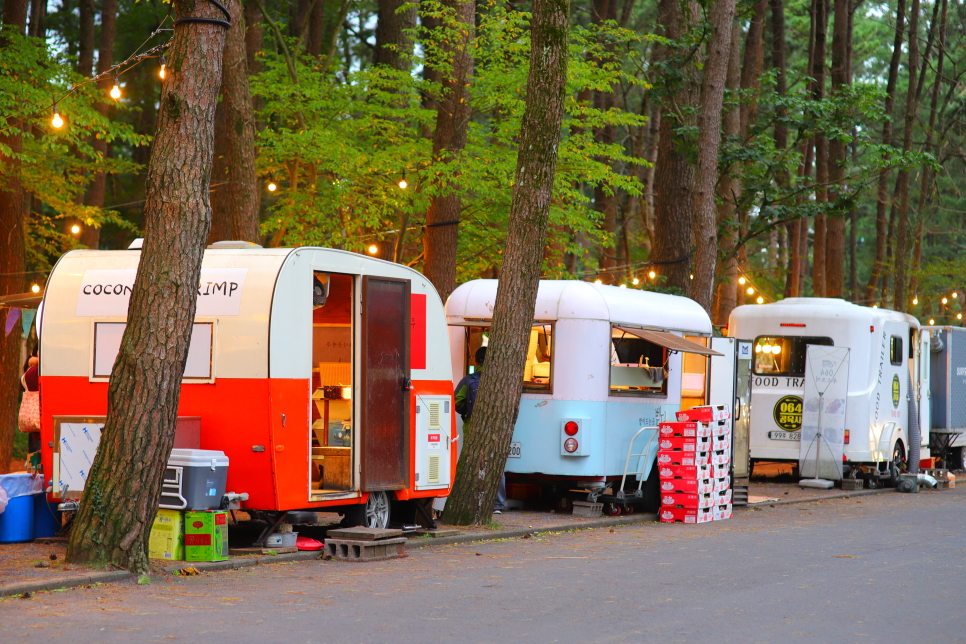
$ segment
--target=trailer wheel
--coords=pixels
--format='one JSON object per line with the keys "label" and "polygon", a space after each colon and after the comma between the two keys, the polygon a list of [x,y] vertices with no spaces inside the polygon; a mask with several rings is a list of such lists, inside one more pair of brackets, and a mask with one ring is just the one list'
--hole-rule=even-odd
{"label": "trailer wheel", "polygon": [[890,477],[889,481],[891,487],[896,487],[899,481],[900,474],[907,471],[908,467],[905,450],[901,441],[896,441],[893,452],[892,460],[889,465]]}
{"label": "trailer wheel", "polygon": [[566,496],[561,496],[558,500],[555,506],[556,511],[560,513],[565,513],[572,512],[573,508],[573,500]]}
{"label": "trailer wheel", "polygon": [[950,455],[949,464],[944,464],[948,470],[966,470],[966,447],[958,447],[950,450]]}
{"label": "trailer wheel", "polygon": [[617,504],[613,503],[604,504],[603,512],[609,516],[621,516],[621,506]]}
{"label": "trailer wheel", "polygon": [[390,501],[385,491],[370,492],[367,503],[347,507],[342,522],[343,527],[355,527],[359,526],[371,528],[379,528],[383,529],[388,526],[390,514]]}

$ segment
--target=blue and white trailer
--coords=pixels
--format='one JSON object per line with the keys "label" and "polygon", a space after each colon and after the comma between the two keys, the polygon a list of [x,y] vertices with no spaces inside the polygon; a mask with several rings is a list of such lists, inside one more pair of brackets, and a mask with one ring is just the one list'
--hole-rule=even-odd
{"label": "blue and white trailer", "polygon": [[[655,467],[657,424],[674,419],[675,411],[718,401],[709,398],[712,368],[726,385],[734,382],[734,352],[723,354],[709,348],[713,324],[702,307],[689,298],[573,280],[541,280],[538,290],[524,378],[524,389],[506,468],[507,482],[534,484],[553,489],[565,506],[571,490],[589,490],[593,499],[609,488],[615,493],[628,468],[628,455],[634,439],[634,454],[648,454],[631,460],[628,488],[646,480],[643,491],[650,492],[650,510],[656,510],[658,482]],[[475,280],[459,286],[447,300],[446,314],[449,327],[454,383],[476,368],[476,349],[487,344],[498,280]],[[611,514],[631,509],[614,504],[607,508]],[[731,402],[733,389],[721,401]],[[730,337],[713,340],[734,343]]]}

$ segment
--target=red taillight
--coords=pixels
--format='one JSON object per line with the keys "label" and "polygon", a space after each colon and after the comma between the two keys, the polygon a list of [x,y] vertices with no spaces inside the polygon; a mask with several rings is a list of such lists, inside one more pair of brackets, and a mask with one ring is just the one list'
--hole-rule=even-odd
{"label": "red taillight", "polygon": [[802,323],[780,323],[780,326],[785,327],[806,327],[806,324]]}
{"label": "red taillight", "polygon": [[850,442],[850,431],[848,430],[844,430],[844,444],[849,444]]}
{"label": "red taillight", "polygon": [[[565,424],[564,429],[565,433],[569,436],[573,436],[577,434],[579,427],[577,423],[573,421],[570,421]],[[573,451],[572,449],[567,451]]]}
{"label": "red taillight", "polygon": [[572,438],[568,438],[564,443],[564,449],[569,453],[575,452],[578,448],[578,443],[576,439]]}

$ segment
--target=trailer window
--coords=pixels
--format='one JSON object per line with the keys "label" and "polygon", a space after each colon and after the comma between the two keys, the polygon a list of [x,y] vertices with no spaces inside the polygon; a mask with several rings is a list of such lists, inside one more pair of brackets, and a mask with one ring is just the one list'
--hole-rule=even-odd
{"label": "trailer window", "polygon": [[903,361],[903,339],[899,336],[891,336],[890,341],[890,363],[893,365],[901,365]]}
{"label": "trailer window", "polygon": [[620,329],[612,327],[611,363],[610,374],[610,391],[612,395],[639,396],[667,395],[667,372],[668,352],[665,348],[638,337],[631,335]]}
{"label": "trailer window", "polygon": [[[524,376],[524,392],[548,392],[552,390],[552,374],[553,330],[552,325],[547,323],[532,325],[530,334]],[[467,367],[466,374],[472,373],[481,366],[476,363],[475,356],[478,349],[483,346],[488,346],[490,333],[490,327],[466,327],[466,350],[465,363]]]}
{"label": "trailer window", "polygon": [[805,372],[807,345],[833,346],[832,338],[824,337],[792,336],[759,336],[755,341],[755,347],[754,374],[759,375],[767,375],[797,377],[803,377]]}

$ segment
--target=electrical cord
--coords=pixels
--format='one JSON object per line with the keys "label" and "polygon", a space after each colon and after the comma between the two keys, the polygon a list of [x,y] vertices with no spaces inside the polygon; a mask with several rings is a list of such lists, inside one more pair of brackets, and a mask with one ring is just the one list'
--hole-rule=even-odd
{"label": "electrical cord", "polygon": [[213,24],[221,26],[227,29],[231,27],[231,14],[225,7],[216,0],[207,0],[212,4],[216,6],[225,16],[226,20],[208,18],[188,17],[174,20],[173,24],[176,25],[183,23],[194,23]]}

